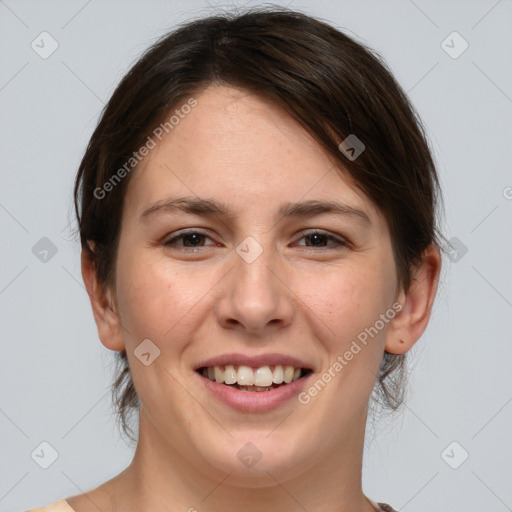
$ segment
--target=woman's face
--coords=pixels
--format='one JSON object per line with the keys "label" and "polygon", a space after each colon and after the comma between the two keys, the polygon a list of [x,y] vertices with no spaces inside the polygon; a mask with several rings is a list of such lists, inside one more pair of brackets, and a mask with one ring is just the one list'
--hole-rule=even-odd
{"label": "woman's face", "polygon": [[[116,304],[134,384],[141,402],[141,438],[152,440],[154,448],[220,479],[228,473],[246,485],[256,485],[271,472],[280,482],[319,463],[350,458],[362,443],[368,399],[372,391],[395,310],[397,283],[389,231],[383,216],[364,194],[343,177],[323,149],[282,109],[256,95],[227,87],[211,86],[195,97],[197,104],[157,145],[133,174],[125,199],[116,269]],[[199,369],[209,366],[212,379],[248,382],[254,374],[262,390],[292,373],[287,366],[302,370],[303,378],[264,391],[213,381]],[[336,212],[319,204],[328,202],[342,205]],[[180,203],[169,204],[179,198],[187,198]],[[221,215],[214,206],[225,210]]]}

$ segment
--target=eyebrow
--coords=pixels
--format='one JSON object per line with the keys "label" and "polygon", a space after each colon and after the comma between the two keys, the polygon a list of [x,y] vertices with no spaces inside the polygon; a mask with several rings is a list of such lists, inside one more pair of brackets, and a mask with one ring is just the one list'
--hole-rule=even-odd
{"label": "eyebrow", "polygon": [[[349,205],[332,200],[308,200],[303,202],[287,203],[281,206],[278,212],[279,219],[298,217],[304,217],[330,213],[350,217],[370,226],[373,225],[368,215],[363,211]],[[228,206],[213,199],[208,199],[196,197],[180,197],[165,199],[155,203],[141,214],[141,220],[157,212],[168,212],[181,211],[192,214],[208,216],[216,216],[222,218],[231,218],[234,216]]]}

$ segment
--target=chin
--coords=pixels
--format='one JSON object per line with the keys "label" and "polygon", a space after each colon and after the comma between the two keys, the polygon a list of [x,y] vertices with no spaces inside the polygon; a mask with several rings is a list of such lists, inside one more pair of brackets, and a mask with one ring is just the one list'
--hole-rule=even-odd
{"label": "chin", "polygon": [[[266,432],[245,432],[236,434],[223,444],[213,442],[198,454],[202,470],[208,470],[208,466],[223,479],[229,474],[228,480],[230,485],[249,488],[263,488],[276,485],[276,481],[283,482],[292,478],[308,470],[318,456],[318,447],[309,446],[308,440],[303,438],[304,434],[295,437],[289,432],[284,431],[279,434]],[[212,446],[216,447],[212,453]]]}

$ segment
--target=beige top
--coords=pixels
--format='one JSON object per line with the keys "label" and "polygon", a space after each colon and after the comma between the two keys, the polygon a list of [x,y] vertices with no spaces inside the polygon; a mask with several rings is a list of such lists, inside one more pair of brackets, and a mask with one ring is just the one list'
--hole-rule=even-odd
{"label": "beige top", "polygon": [[64,498],[53,503],[48,505],[41,508],[33,509],[28,510],[27,512],[76,512],[70,506]]}
{"label": "beige top", "polygon": [[[64,498],[55,502],[44,507],[35,509],[31,509],[25,512],[76,512],[70,506]],[[382,504],[382,507],[374,501],[369,500],[371,504],[375,507],[376,512],[386,512],[388,511],[393,512],[393,509],[387,505]]]}

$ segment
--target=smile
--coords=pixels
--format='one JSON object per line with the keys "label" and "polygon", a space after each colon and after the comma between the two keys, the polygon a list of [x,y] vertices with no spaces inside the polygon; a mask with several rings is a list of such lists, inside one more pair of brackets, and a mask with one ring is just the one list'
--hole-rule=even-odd
{"label": "smile", "polygon": [[223,366],[218,365],[198,368],[198,372],[203,376],[214,382],[225,385],[238,390],[250,392],[260,392],[269,391],[296,381],[311,371],[307,369],[297,368],[293,366],[277,365],[270,366],[268,365],[255,368],[244,365],[236,365],[228,364]]}

